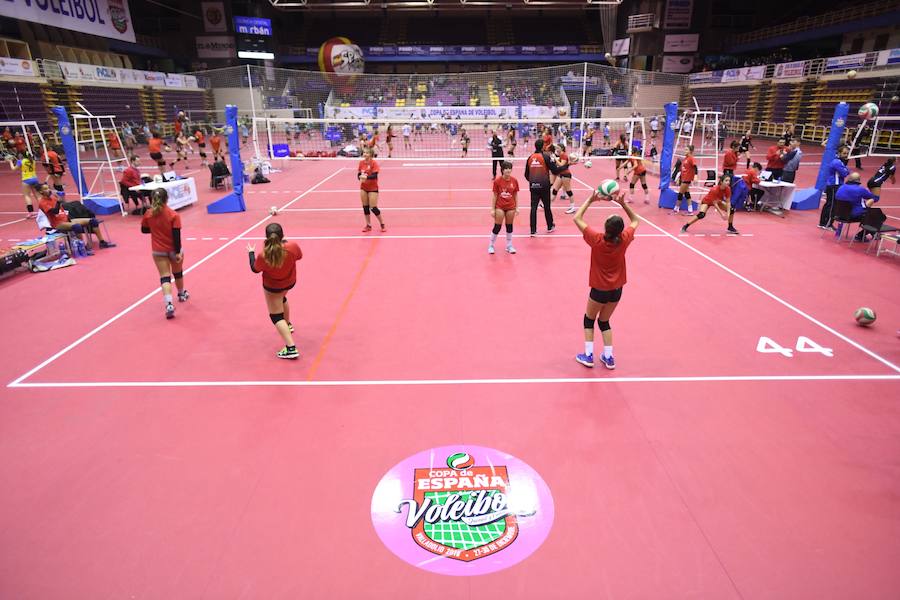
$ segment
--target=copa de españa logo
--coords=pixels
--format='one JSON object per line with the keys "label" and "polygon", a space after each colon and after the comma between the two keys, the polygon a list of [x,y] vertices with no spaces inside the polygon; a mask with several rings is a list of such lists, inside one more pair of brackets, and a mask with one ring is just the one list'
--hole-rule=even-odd
{"label": "copa de espa\u00f1a logo", "polygon": [[460,445],[429,449],[406,459],[388,471],[378,484],[372,498],[371,513],[373,524],[383,543],[396,555],[410,564],[428,571],[449,575],[479,575],[505,569],[525,559],[540,547],[553,526],[554,506],[549,488],[537,472],[524,462],[506,453],[480,446]]}

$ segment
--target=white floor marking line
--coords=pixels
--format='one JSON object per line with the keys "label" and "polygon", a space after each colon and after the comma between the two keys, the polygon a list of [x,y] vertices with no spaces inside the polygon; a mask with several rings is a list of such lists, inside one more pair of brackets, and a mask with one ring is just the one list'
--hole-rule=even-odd
{"label": "white floor marking line", "polygon": [[[490,211],[490,206],[486,205],[478,206],[446,206],[426,207],[422,206],[410,207],[395,207],[385,208],[386,211],[469,211],[477,210],[484,211]],[[331,207],[303,208],[285,209],[285,212],[359,212],[361,209],[359,205],[352,207]],[[614,210],[614,207],[608,206],[601,206],[597,208],[604,210]],[[569,207],[561,205],[553,208],[561,210]]]}
{"label": "white floor marking line", "polygon": [[[484,233],[468,234],[437,234],[385,235],[377,233],[363,235],[329,236],[290,236],[291,240],[313,240],[378,239],[408,239],[412,240],[423,239],[477,239],[481,238],[488,239],[489,235]],[[536,238],[549,238],[580,239],[584,236],[578,234],[539,234]],[[671,237],[666,234],[646,233],[648,234],[636,234],[636,237],[649,238],[664,238]],[[244,241],[265,241],[264,237],[248,237],[239,238]],[[515,239],[525,240],[531,237],[527,234],[516,234]]]}
{"label": "white floor marking line", "polygon": [[[430,192],[450,194],[458,192],[479,192],[484,193],[490,200],[490,194],[491,188],[489,182],[485,187],[477,188],[418,188],[396,189],[380,189],[379,193],[415,193]],[[314,193],[348,193],[359,194],[359,188],[351,189],[336,189],[318,190]],[[583,189],[573,189],[573,191],[592,191],[594,188],[585,188]]]}
{"label": "white floor marking line", "polygon": [[20,219],[19,219],[3,223],[0,223],[0,227],[1,227],[21,222],[28,220],[26,218],[22,218]]}
{"label": "white floor marking line", "polygon": [[[157,287],[118,313],[76,340],[13,381],[8,386],[15,386],[54,361],[135,309],[151,298],[156,297],[161,293]],[[270,219],[270,214],[261,219],[232,239],[211,252],[184,271],[186,275],[215,256]],[[321,180],[304,193],[299,195],[284,205],[282,209],[289,206],[317,187],[323,184],[341,172],[344,168],[339,168],[330,175]]]}
{"label": "white floor marking line", "polygon": [[45,382],[23,383],[16,381],[7,386],[13,388],[105,388],[178,387],[322,387],[384,386],[490,385],[592,383],[590,384],[733,382],[840,381],[900,381],[900,375],[794,375],[772,376],[739,375],[735,376],[658,376],[636,377],[552,378],[436,379],[408,380],[287,380],[271,381],[264,380],[206,381],[143,381],[71,382]]}
{"label": "white floor marking line", "polygon": [[687,243],[679,237],[669,233],[645,217],[638,215],[640,219],[655,229],[665,234],[673,240],[719,268],[730,274],[797,314],[866,354],[896,372],[900,373],[900,366],[898,366],[839,332],[759,285]]}

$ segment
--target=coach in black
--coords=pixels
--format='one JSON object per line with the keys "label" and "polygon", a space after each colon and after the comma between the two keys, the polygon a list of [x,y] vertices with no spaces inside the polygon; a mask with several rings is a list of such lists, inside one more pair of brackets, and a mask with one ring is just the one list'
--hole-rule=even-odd
{"label": "coach in black", "polygon": [[497,171],[499,164],[503,159],[503,142],[497,134],[496,130],[493,130],[489,143],[491,149],[492,159],[492,179],[496,179],[497,175]]}
{"label": "coach in black", "polygon": [[525,167],[525,177],[529,184],[531,195],[530,230],[531,236],[535,236],[537,232],[537,211],[539,202],[543,204],[548,233],[553,231],[555,227],[551,210],[551,193],[550,174],[557,174],[563,171],[565,164],[557,165],[548,153],[543,151],[543,141],[538,139],[535,143],[535,152],[527,159]]}

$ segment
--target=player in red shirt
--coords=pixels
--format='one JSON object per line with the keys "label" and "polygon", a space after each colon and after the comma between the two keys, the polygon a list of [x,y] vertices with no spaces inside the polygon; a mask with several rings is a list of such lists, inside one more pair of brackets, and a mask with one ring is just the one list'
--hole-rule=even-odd
{"label": "player in red shirt", "polygon": [[388,123],[386,130],[386,141],[389,153],[388,158],[392,158],[393,145],[392,141],[395,136],[393,132],[392,125]]}
{"label": "player in red shirt", "polygon": [[[731,177],[727,175],[722,175],[715,186],[711,188],[709,192],[702,199],[697,216],[681,227],[681,233],[687,233],[689,226],[701,219],[705,218],[707,212],[710,207],[714,208],[719,215],[724,219],[731,214]],[[737,233],[732,226],[730,221],[728,228],[729,233]]]}
{"label": "player in red shirt", "polygon": [[557,176],[552,186],[552,200],[555,201],[559,190],[563,189],[569,200],[569,206],[565,212],[569,214],[575,213],[574,199],[574,195],[571,188],[572,175],[569,166],[573,161],[567,152],[565,144],[558,144],[556,147],[556,157],[559,163],[563,163],[564,166]]}
{"label": "player in red shirt", "polygon": [[505,219],[506,233],[506,251],[511,254],[516,254],[516,250],[512,244],[514,218],[518,214],[517,201],[517,195],[520,190],[518,180],[511,175],[513,166],[511,162],[506,160],[500,162],[501,176],[494,180],[492,191],[492,204],[491,213],[494,221],[488,253],[495,254],[494,245]]}
{"label": "player in red shirt", "polygon": [[43,152],[43,164],[49,176],[49,180],[52,182],[52,186],[59,196],[63,197],[65,193],[62,183],[62,177],[65,172],[65,168],[58,154],[53,149],[45,148]]}
{"label": "player in red shirt", "polygon": [[649,193],[646,181],[646,169],[640,150],[634,149],[632,153],[633,157],[629,159],[626,165],[626,172],[629,168],[633,174],[629,183],[629,193],[628,202],[633,202],[634,189],[638,180],[640,181],[644,194],[644,203],[649,205]]}
{"label": "player in red shirt", "polygon": [[198,146],[198,150],[201,161],[201,167],[207,167],[208,165],[206,150],[206,139],[205,134],[201,128],[197,127],[194,132],[193,137]]}
{"label": "player in red shirt", "polygon": [[155,161],[160,171],[163,172],[166,167],[166,162],[162,153],[165,148],[167,152],[171,150],[165,143],[158,132],[155,131],[151,133],[151,137],[148,142],[148,148],[151,159]]}
{"label": "player in red shirt", "polygon": [[141,185],[142,181],[139,170],[140,162],[140,158],[136,156],[131,156],[129,160],[129,167],[124,170],[119,181],[120,193],[124,204],[127,205],[129,199],[133,201],[135,205],[135,210],[132,214],[139,215],[149,209],[149,196],[147,192],[133,191],[129,188]]}
{"label": "player in red shirt", "polygon": [[168,320],[174,318],[175,312],[171,291],[171,284],[173,277],[178,291],[178,301],[183,302],[188,300],[189,294],[184,285],[183,274],[184,255],[182,245],[180,215],[167,206],[168,194],[164,188],[158,188],[152,192],[151,208],[143,216],[141,222],[142,233],[151,235],[151,244],[152,256],[160,277],[160,281],[165,303],[165,315]]}
{"label": "player in red shirt", "polygon": [[70,218],[66,207],[60,198],[54,198],[53,192],[46,183],[39,186],[38,193],[39,200],[38,207],[46,216],[52,228],[58,231],[71,232],[75,233],[80,239],[84,239],[83,234],[88,233],[87,245],[90,249],[90,234],[96,235],[99,241],[99,248],[111,248],[117,245],[105,240],[100,230],[99,223],[95,218]]}
{"label": "player in red shirt", "polygon": [[730,143],[730,148],[723,154],[723,174],[733,177],[734,176],[734,172],[737,166],[738,157],[737,152],[739,145],[736,140]]}
{"label": "player in red shirt", "polygon": [[379,222],[381,231],[385,233],[386,227],[381,216],[381,212],[377,205],[378,199],[378,185],[379,165],[374,159],[375,149],[371,146],[364,148],[364,158],[359,163],[357,177],[360,182],[360,196],[366,225],[362,231],[366,233],[371,231],[370,212],[375,215]]}
{"label": "player in red shirt", "polygon": [[693,159],[694,145],[688,145],[685,151],[685,155],[681,165],[681,173],[680,184],[676,203],[674,209],[675,214],[679,213],[681,203],[685,198],[687,201],[687,213],[689,216],[693,214],[693,207],[690,192],[690,185],[695,178],[697,169]]}
{"label": "player in red shirt", "polygon": [[297,359],[300,355],[295,346],[292,334],[294,329],[290,319],[290,307],[286,294],[295,286],[297,277],[296,264],[302,257],[302,252],[298,244],[284,239],[284,233],[280,224],[272,222],[265,228],[266,238],[261,256],[255,256],[255,248],[251,243],[247,246],[251,271],[262,274],[262,280],[265,297],[270,319],[284,342],[285,346],[276,355],[279,359]]}
{"label": "player in red shirt", "polygon": [[[621,298],[623,286],[626,282],[626,267],[625,254],[634,237],[639,221],[637,216],[625,202],[623,191],[612,197],[600,195],[596,190],[578,210],[573,220],[582,233],[585,241],[591,248],[591,258],[589,279],[590,291],[583,321],[585,344],[585,352],[576,356],[577,361],[587,367],[594,367],[594,321],[596,320],[602,336],[604,348],[599,360],[609,369],[614,369],[612,331],[609,321]],[[619,214],[606,218],[603,231],[598,231],[588,225],[583,218],[590,204],[603,200],[610,200],[620,205],[630,220],[628,228]]]}

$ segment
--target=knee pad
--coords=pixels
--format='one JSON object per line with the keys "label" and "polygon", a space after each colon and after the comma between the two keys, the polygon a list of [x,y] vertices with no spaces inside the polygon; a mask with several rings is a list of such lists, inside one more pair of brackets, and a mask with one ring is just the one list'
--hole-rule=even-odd
{"label": "knee pad", "polygon": [[642,187],[645,192],[646,190],[647,192],[648,188],[647,184],[642,182]]}
{"label": "knee pad", "polygon": [[63,186],[60,184],[54,184],[54,189],[58,192],[62,192],[63,190]]}
{"label": "knee pad", "polygon": [[508,233],[512,233],[513,231],[513,224],[509,223],[506,223],[505,228],[506,226],[506,232]]}
{"label": "knee pad", "polygon": [[698,219],[702,219],[705,218],[706,214],[705,212],[701,211],[699,213],[698,211],[697,217]]}
{"label": "knee pad", "polygon": [[597,320],[598,328],[599,328],[601,332],[610,330],[611,328],[609,321],[603,321]]}
{"label": "knee pad", "polygon": [[571,198],[574,196],[574,191],[573,193],[570,189],[567,193],[567,195],[570,199]]}
{"label": "knee pad", "polygon": [[583,320],[583,325],[584,329],[589,329],[593,330],[594,324],[594,320],[590,318],[586,315],[584,315]]}
{"label": "knee pad", "polygon": [[370,213],[370,208],[368,205],[364,205],[363,207],[363,211],[365,215],[369,215]]}
{"label": "knee pad", "polygon": [[493,226],[492,232],[494,235],[499,234],[501,230],[501,224],[497,223],[495,223],[494,228]]}
{"label": "knee pad", "polygon": [[689,200],[691,199],[691,195],[689,191],[684,193],[684,197]]}
{"label": "knee pad", "polygon": [[629,184],[629,188],[632,192],[635,188],[635,182],[634,184],[633,182]]}
{"label": "knee pad", "polygon": [[165,276],[160,278],[160,283],[162,284],[166,284],[171,283],[171,277],[169,276]]}
{"label": "knee pad", "polygon": [[183,272],[181,271],[177,272],[173,272],[173,276],[175,280],[184,278],[183,277]]}
{"label": "knee pad", "polygon": [[80,224],[73,224],[72,227],[71,231],[74,233],[79,234],[83,234],[84,232],[84,227]]}
{"label": "knee pad", "polygon": [[729,214],[735,214],[736,210],[734,206],[731,206],[730,209]]}
{"label": "knee pad", "polygon": [[270,313],[270,318],[273,324],[277,325],[278,322],[284,320],[284,313],[278,313],[274,314]]}
{"label": "knee pad", "polygon": [[379,208],[377,206],[371,208],[371,212],[376,216],[379,216],[381,212]]}

